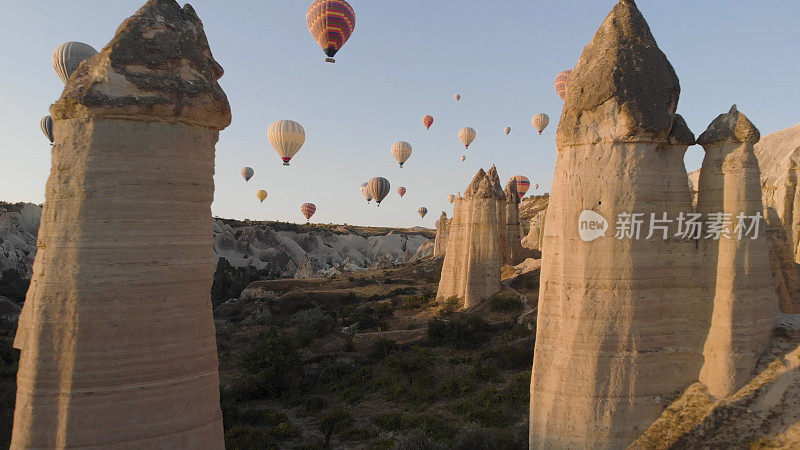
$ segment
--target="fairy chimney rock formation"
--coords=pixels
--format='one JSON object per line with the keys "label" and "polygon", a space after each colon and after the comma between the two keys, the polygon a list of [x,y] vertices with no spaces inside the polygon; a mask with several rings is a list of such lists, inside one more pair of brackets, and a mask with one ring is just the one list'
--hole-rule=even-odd
{"label": "fairy chimney rock formation", "polygon": [[[496,208],[497,214],[497,223],[503,228],[498,232],[501,237],[498,243],[500,250],[500,258],[501,266],[511,264],[511,249],[507,237],[507,232],[505,226],[507,222],[506,209],[504,202]],[[495,197],[504,201],[505,195],[495,164],[486,172],[490,181],[492,190]]]}
{"label": "fairy chimney rock formation", "polygon": [[446,214],[443,210],[440,217],[441,218],[437,221],[436,232],[434,247],[434,257],[440,256],[445,254],[448,240],[449,225],[449,221]]}
{"label": "fairy chimney rock formation", "polygon": [[504,264],[513,266],[522,262],[526,253],[524,252],[521,241],[522,240],[519,213],[520,198],[517,189],[515,180],[509,180],[504,191],[505,203],[504,207],[505,213],[506,228],[504,233],[507,244],[508,251],[504,258]]}
{"label": "fairy chimney rock formation", "polygon": [[[702,301],[703,286],[695,282],[696,261],[694,240],[678,238],[675,222],[650,230],[651,218],[675,220],[680,214],[692,211],[690,190],[683,159],[687,147],[695,142],[693,134],[676,112],[681,87],[674,70],[658,46],[646,22],[632,0],[621,0],[613,9],[583,52],[573,72],[557,134],[558,153],[553,184],[545,221],[543,255],[530,404],[530,448],[619,448],[627,446],[663,412],[668,398],[696,381],[700,370],[710,308]],[[632,214],[630,226],[617,227],[618,220]]]}
{"label": "fairy chimney rock formation", "polygon": [[464,197],[457,196],[454,205],[454,212],[449,227],[449,233],[441,277],[437,294],[437,299],[459,298],[466,309],[490,297],[500,290],[501,245],[504,240],[505,221],[499,221],[503,216],[502,210],[505,196],[500,196],[494,179],[481,168],[475,176],[465,192]]}
{"label": "fairy chimney rock formation", "polygon": [[713,301],[713,314],[704,353],[705,359],[700,378],[714,397],[723,398],[734,393],[750,379],[758,359],[769,343],[778,316],[778,301],[774,288],[769,258],[769,244],[764,233],[760,172],[753,145],[760,140],[760,132],[734,105],[728,113],[720,115],[698,139],[706,152],[699,182],[698,212],[703,214],[709,231],[715,222],[721,229],[713,238],[700,240],[701,249],[707,256],[706,260],[717,260],[715,276],[708,280]]}
{"label": "fairy chimney rock formation", "polygon": [[173,0],[151,0],[119,28],[114,38],[99,54],[79,65],[52,111],[56,137],[33,274],[14,345],[21,350],[11,448],[117,447],[140,448],[224,448],[219,398],[218,366],[210,294],[213,276],[212,203],[215,146],[219,132],[231,122],[230,108],[225,94],[217,82],[224,72],[212,56],[201,21],[190,6],[181,7]]}

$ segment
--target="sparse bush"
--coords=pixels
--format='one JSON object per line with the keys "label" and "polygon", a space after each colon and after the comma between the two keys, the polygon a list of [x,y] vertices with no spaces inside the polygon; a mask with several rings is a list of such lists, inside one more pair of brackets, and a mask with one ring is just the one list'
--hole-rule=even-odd
{"label": "sparse bush", "polygon": [[432,303],[431,298],[419,295],[414,295],[405,300],[405,308],[413,309],[417,309],[429,307]]}
{"label": "sparse bush", "polygon": [[424,431],[420,429],[413,430],[407,435],[398,441],[395,447],[396,450],[445,450],[446,446],[438,442],[431,437]]}
{"label": "sparse bush", "polygon": [[341,439],[348,441],[362,441],[372,439],[378,436],[377,432],[371,429],[357,428],[353,428],[348,430],[347,430],[341,434]]}
{"label": "sparse bush", "polygon": [[304,404],[304,407],[307,412],[314,412],[323,410],[328,407],[328,402],[324,398],[317,396],[313,396],[306,400]]}
{"label": "sparse bush", "polygon": [[290,321],[290,324],[296,327],[298,338],[301,343],[307,345],[311,340],[321,338],[337,328],[338,324],[336,319],[327,314],[321,308],[317,307],[312,309],[300,312],[294,315]]}
{"label": "sparse bush", "polygon": [[451,398],[456,398],[461,397],[473,391],[475,386],[474,381],[470,378],[458,376],[452,376],[445,379],[440,386],[440,392],[445,396]]}
{"label": "sparse bush", "polygon": [[490,307],[495,311],[507,313],[517,312],[523,310],[523,305],[518,295],[511,293],[498,293],[491,297],[489,301]]}
{"label": "sparse bush", "polygon": [[386,367],[408,378],[410,384],[413,380],[413,376],[422,371],[426,370],[431,366],[433,358],[421,347],[415,346],[409,350],[404,352],[395,352],[388,355],[383,359],[382,364]]}
{"label": "sparse bush", "polygon": [[504,370],[520,370],[531,367],[533,359],[533,339],[520,342],[505,344],[498,347],[495,357],[496,364]]}
{"label": "sparse bush", "polygon": [[274,436],[276,440],[283,440],[292,439],[300,436],[300,431],[294,426],[287,422],[282,422],[275,426],[270,430],[270,435]]}
{"label": "sparse bush", "polygon": [[497,437],[494,431],[471,424],[460,431],[454,440],[450,448],[454,450],[492,450],[500,448]]}
{"label": "sparse bush", "polygon": [[488,364],[482,360],[477,360],[470,371],[469,376],[474,379],[482,381],[493,381],[498,377],[499,373],[498,369],[494,365]]}
{"label": "sparse bush", "polygon": [[275,445],[275,440],[259,428],[242,425],[235,425],[225,430],[225,448],[233,450],[249,450],[265,448]]}
{"label": "sparse bush", "polygon": [[339,408],[327,410],[320,419],[320,429],[325,437],[325,445],[330,446],[330,441],[334,433],[339,433],[344,431],[352,424],[352,418],[348,411]]}
{"label": "sparse bush", "polygon": [[280,396],[293,388],[295,383],[302,378],[302,369],[299,356],[290,339],[271,333],[263,333],[256,341],[253,346],[240,357],[239,365],[248,377],[249,382],[245,393],[258,398],[270,398]]}
{"label": "sparse bush", "polygon": [[432,343],[436,345],[444,345],[459,348],[473,348],[481,343],[486,335],[491,330],[490,326],[482,317],[470,314],[460,314],[452,316],[449,320],[438,318],[431,321],[428,324],[427,334]]}
{"label": "sparse bush", "polygon": [[382,359],[388,355],[396,352],[400,349],[397,343],[389,339],[382,338],[373,343],[369,352],[369,357],[374,360],[378,360]]}

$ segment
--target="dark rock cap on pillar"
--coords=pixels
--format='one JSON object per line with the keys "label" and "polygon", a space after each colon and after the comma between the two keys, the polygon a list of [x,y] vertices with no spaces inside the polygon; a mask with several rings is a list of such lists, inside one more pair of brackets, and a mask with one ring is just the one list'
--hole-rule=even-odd
{"label": "dark rock cap on pillar", "polygon": [[760,139],[760,132],[745,115],[739,112],[735,103],[731,108],[728,113],[719,115],[709,126],[707,130],[698,137],[698,144],[705,145],[711,144],[727,140],[737,143],[745,143],[756,144]]}

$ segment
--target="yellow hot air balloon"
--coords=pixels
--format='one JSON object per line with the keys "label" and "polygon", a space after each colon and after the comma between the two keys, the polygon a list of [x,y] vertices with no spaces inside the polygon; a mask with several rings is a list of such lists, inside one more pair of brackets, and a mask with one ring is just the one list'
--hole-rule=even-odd
{"label": "yellow hot air balloon", "polygon": [[289,120],[281,120],[273,123],[269,128],[268,133],[268,139],[276,151],[283,161],[283,166],[289,166],[290,161],[299,151],[305,143],[306,135],[304,129],[299,123]]}
{"label": "yellow hot air balloon", "polygon": [[257,191],[257,197],[260,201],[262,203],[268,196],[268,194],[266,190],[261,190]]}
{"label": "yellow hot air balloon", "polygon": [[470,144],[475,140],[476,136],[476,132],[473,128],[469,127],[463,127],[459,132],[459,137],[462,142],[465,146],[466,149],[469,149]]}
{"label": "yellow hot air balloon", "polygon": [[402,168],[404,164],[410,157],[412,153],[412,146],[408,142],[402,141],[398,141],[393,145],[391,150],[392,154],[399,163],[400,167]]}

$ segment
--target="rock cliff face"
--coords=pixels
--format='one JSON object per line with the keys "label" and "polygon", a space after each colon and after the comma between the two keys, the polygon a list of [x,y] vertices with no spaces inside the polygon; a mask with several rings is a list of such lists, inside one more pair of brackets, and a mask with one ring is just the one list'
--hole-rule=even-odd
{"label": "rock cliff face", "polygon": [[224,448],[219,395],[218,365],[210,296],[213,273],[211,218],[215,146],[219,131],[231,123],[230,109],[224,93],[217,82],[224,72],[212,57],[201,22],[191,6],[179,7],[175,0],[151,0],[120,27],[112,41],[97,55],[80,65],[51,111],[57,136],[30,288],[19,321],[15,346],[21,349],[12,448],[93,447]]}
{"label": "rock cliff face", "polygon": [[437,294],[437,299],[459,298],[465,308],[471,307],[495,294],[500,288],[500,273],[503,245],[507,245],[505,233],[507,223],[504,219],[505,195],[499,185],[499,179],[480,169],[462,197],[457,195],[454,205],[454,214],[449,229],[449,234],[441,278]]}
{"label": "rock cliff face", "polygon": [[713,299],[713,315],[704,351],[705,361],[699,378],[712,396],[723,398],[732,394],[749,380],[759,357],[769,343],[778,315],[778,302],[774,288],[769,261],[769,244],[763,231],[755,232],[764,228],[762,218],[751,219],[762,213],[759,165],[755,157],[753,145],[760,139],[760,133],[752,123],[733,106],[729,113],[720,115],[697,140],[707,151],[699,181],[698,212],[707,217],[711,214],[725,213],[728,218],[721,221],[725,232],[721,233],[719,239],[703,239],[698,242],[709,266],[716,269],[706,280]]}
{"label": "rock cliff face", "polygon": [[[690,190],[682,157],[695,138],[676,111],[680,90],[678,78],[633,1],[620,0],[585,49],[572,74],[557,135],[558,153],[555,174],[546,218],[536,340],[531,388],[530,448],[615,448],[627,446],[662,413],[670,394],[682,390],[698,377],[710,308],[702,302],[702,287],[695,282],[695,242],[675,238],[676,224],[666,227],[667,239],[659,228],[649,240],[646,226],[639,235],[614,237],[618,215],[637,213],[650,224],[651,214],[660,219],[665,212],[672,219],[691,211]],[[579,218],[584,210],[603,217],[608,224],[603,237],[588,242],[581,239]]]}
{"label": "rock cliff face", "polygon": [[434,247],[434,256],[441,256],[445,254],[447,246],[450,223],[445,212],[443,211],[437,223],[436,231],[436,235]]}
{"label": "rock cliff face", "polygon": [[41,207],[28,203],[27,204],[11,205],[4,207],[0,204],[0,279],[6,271],[14,271],[21,279],[30,279],[33,260],[36,253],[36,239],[40,223]]}
{"label": "rock cliff face", "polygon": [[765,136],[753,147],[761,172],[762,199],[765,209],[767,233],[771,246],[771,258],[781,305],[781,311],[785,313],[800,313],[800,230],[800,187],[798,183],[800,166],[800,124]]}

